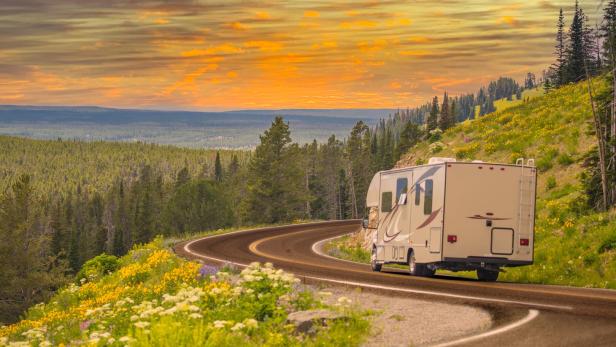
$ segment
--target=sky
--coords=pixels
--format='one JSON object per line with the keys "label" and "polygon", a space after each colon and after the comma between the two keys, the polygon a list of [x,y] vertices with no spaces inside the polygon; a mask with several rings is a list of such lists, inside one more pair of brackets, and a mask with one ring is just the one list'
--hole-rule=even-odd
{"label": "sky", "polygon": [[[0,0],[0,104],[27,105],[90,105],[133,108],[202,110],[305,108],[404,108],[419,105],[446,91],[451,95],[474,91],[487,82],[500,76],[511,76],[521,81],[528,70],[538,74],[551,63],[558,9],[564,7],[567,23],[571,18],[573,0],[508,0],[370,1],[132,0]],[[581,1],[582,8],[594,19],[599,1]]]}

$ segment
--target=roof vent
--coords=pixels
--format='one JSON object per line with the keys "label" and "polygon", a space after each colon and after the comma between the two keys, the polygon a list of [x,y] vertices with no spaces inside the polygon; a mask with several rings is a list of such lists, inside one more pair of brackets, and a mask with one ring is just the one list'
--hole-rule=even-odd
{"label": "roof vent", "polygon": [[449,162],[456,162],[456,160],[455,158],[439,157],[432,157],[431,159],[430,157],[428,164],[435,164]]}

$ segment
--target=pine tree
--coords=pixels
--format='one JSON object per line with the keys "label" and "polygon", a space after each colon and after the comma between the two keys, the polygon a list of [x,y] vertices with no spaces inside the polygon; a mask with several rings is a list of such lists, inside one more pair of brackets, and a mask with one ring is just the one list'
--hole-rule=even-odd
{"label": "pine tree", "polygon": [[603,59],[610,70],[616,68],[616,0],[611,0],[607,5],[604,10],[602,25],[600,29],[600,34],[603,40]]}
{"label": "pine tree", "polygon": [[[568,33],[569,39],[569,43],[567,53],[566,71],[563,80],[564,83],[575,82],[579,81],[585,78],[586,74],[585,69],[585,60],[587,56],[585,50],[586,46],[584,40],[585,35],[584,30],[584,15],[582,10],[579,6],[578,1],[576,0],[574,16]],[[553,80],[551,84],[553,85]]]}
{"label": "pine tree", "polygon": [[218,151],[216,152],[215,163],[215,169],[214,171],[215,181],[220,182],[222,181],[223,177],[223,171],[220,158],[220,152]]}
{"label": "pine tree", "polygon": [[555,51],[554,53],[556,56],[556,62],[552,64],[551,69],[553,73],[555,86],[559,86],[565,83],[566,56],[567,50],[565,33],[564,30],[565,25],[563,11],[561,7],[559,14],[557,25],[557,31]]}
{"label": "pine tree", "polygon": [[257,147],[249,165],[249,171],[247,181],[247,196],[245,202],[245,210],[249,220],[256,223],[271,223],[291,220],[303,216],[305,202],[308,197],[304,187],[304,173],[299,165],[297,158],[300,154],[298,146],[291,143],[289,127],[284,121],[282,117],[276,117],[271,126],[260,138],[260,143]]}
{"label": "pine tree", "polygon": [[238,173],[240,166],[238,158],[236,154],[233,154],[231,161],[228,167],[228,174],[233,177],[234,176]]}
{"label": "pine tree", "polygon": [[450,117],[449,112],[449,100],[447,92],[445,92],[443,98],[443,103],[442,103],[440,115],[438,124],[440,129],[444,131],[449,128],[450,124],[449,117]]}
{"label": "pine tree", "polygon": [[430,133],[429,132],[437,128],[438,126],[438,117],[439,111],[438,98],[439,97],[435,96],[432,102],[432,106],[427,120],[426,127],[428,135]]}

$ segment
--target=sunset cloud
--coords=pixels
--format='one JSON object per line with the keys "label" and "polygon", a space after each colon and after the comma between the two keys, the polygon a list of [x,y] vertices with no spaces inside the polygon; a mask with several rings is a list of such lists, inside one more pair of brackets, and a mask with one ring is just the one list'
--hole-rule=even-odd
{"label": "sunset cloud", "polygon": [[[367,107],[390,108],[413,106],[427,101],[446,90],[452,95],[473,91],[489,80],[505,74],[521,80],[528,71],[538,74],[552,63],[556,22],[559,8],[563,7],[567,20],[571,17],[573,1],[569,0],[533,1],[449,0],[440,2],[393,0],[384,1],[360,0],[354,2],[335,0],[326,2],[273,0],[265,2],[176,0],[172,1],[148,0],[132,1],[18,0],[0,6],[0,104],[93,105],[127,107],[200,109],[336,107]],[[594,26],[598,0],[581,2]]]}

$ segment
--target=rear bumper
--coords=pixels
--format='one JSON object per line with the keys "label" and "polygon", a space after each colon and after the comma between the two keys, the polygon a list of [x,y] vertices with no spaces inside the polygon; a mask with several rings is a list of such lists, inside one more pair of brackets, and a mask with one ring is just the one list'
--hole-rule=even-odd
{"label": "rear bumper", "polygon": [[497,265],[514,267],[516,266],[533,265],[533,260],[528,261],[518,260],[511,260],[506,258],[496,257],[471,257],[473,256],[465,258],[456,258],[446,257],[442,260],[447,263],[458,263],[475,264],[479,265],[483,263],[484,264],[493,264]]}

